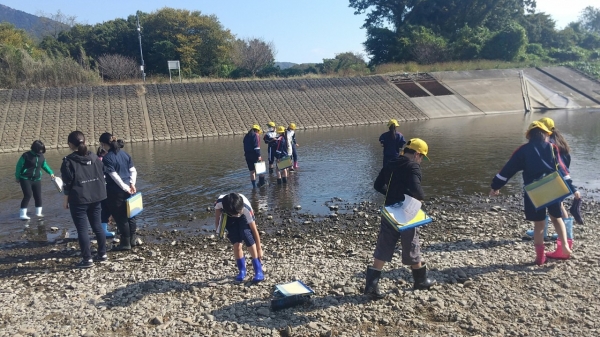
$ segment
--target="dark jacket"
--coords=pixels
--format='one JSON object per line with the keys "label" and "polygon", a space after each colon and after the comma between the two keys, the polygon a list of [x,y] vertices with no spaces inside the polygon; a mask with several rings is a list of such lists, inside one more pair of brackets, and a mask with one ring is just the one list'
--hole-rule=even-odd
{"label": "dark jacket", "polygon": [[252,128],[245,136],[243,140],[244,150],[245,156],[253,158],[261,156],[260,151],[260,138],[258,133]]}
{"label": "dark jacket", "polygon": [[424,200],[424,193],[421,186],[421,181],[422,177],[420,165],[404,156],[400,156],[390,161],[386,166],[382,168],[374,183],[374,188],[379,192],[387,196],[385,200],[385,205],[388,206],[405,200],[404,194],[408,195],[419,200]]}
{"label": "dark jacket", "polygon": [[379,141],[383,146],[383,155],[386,157],[390,157],[394,158],[398,157],[402,148],[406,143],[406,142],[402,134],[398,132],[393,133],[389,131],[384,133],[379,137]]}
{"label": "dark jacket", "polygon": [[502,169],[493,179],[491,186],[492,190],[497,190],[504,186],[517,172],[522,171],[524,185],[526,185],[556,170],[556,165],[558,165],[558,169],[570,186],[574,193],[576,190],[573,185],[567,169],[563,162],[556,146],[548,142],[530,142],[523,145],[516,150]]}
{"label": "dark jacket", "polygon": [[68,196],[69,204],[88,204],[101,201],[107,198],[102,162],[96,155],[90,152],[85,156],[81,156],[75,152],[65,157],[61,166],[61,173],[64,186],[64,194]]}
{"label": "dark jacket", "polygon": [[285,135],[279,135],[276,139],[275,141],[276,145],[275,152],[275,156],[278,160],[284,157],[289,155],[288,151],[287,140]]}
{"label": "dark jacket", "polygon": [[277,135],[275,131],[268,131],[264,133],[263,140],[268,146],[269,147],[274,149],[276,147],[276,143]]}
{"label": "dark jacket", "polygon": [[107,184],[106,188],[110,191],[121,191],[123,190],[120,185],[115,182],[110,175],[111,173],[116,172],[126,185],[130,185],[131,179],[131,170],[134,166],[133,161],[130,155],[121,149],[117,152],[111,149],[102,159]]}
{"label": "dark jacket", "polygon": [[36,153],[29,151],[24,153],[19,159],[17,163],[15,173],[16,179],[20,179],[27,180],[37,181],[41,180],[42,170],[46,171],[48,174],[53,175],[54,173],[48,165],[43,154],[41,153]]}

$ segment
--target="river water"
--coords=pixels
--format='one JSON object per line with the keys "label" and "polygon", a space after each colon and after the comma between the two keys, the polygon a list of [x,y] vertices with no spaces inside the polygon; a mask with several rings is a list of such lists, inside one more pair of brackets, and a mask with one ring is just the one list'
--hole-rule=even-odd
{"label": "river water", "polygon": [[[252,202],[255,208],[268,209],[291,209],[297,205],[303,206],[301,212],[320,214],[330,213],[326,204],[335,197],[347,202],[358,202],[362,200],[382,201],[382,197],[373,191],[372,184],[381,166],[382,151],[377,139],[386,129],[385,125],[305,130],[297,132],[300,169],[291,174],[287,186],[276,185],[274,176],[269,178],[270,185],[259,189],[252,189],[243,155],[242,136],[127,144],[124,149],[132,155],[138,172],[138,188],[143,194],[145,208],[138,221],[144,226],[168,226],[186,221],[190,215],[197,216],[200,222],[211,216],[205,209],[211,206],[219,194],[235,191],[245,194]],[[525,141],[524,134],[528,124],[532,121],[546,116],[554,119],[558,129],[562,131],[572,148],[571,174],[576,185],[597,191],[600,187],[600,110],[558,110],[545,113],[521,114],[507,114],[441,119],[402,123],[399,128],[406,138],[419,137],[428,142],[431,161],[422,163],[424,191],[428,197],[443,196],[450,198],[461,198],[475,192],[488,193],[491,180],[517,147]],[[18,219],[19,202],[23,195],[13,173],[20,153],[0,154],[0,239],[21,237],[26,223]],[[43,184],[45,227],[72,227],[69,211],[62,209],[62,198],[51,184],[49,177],[45,174]],[[47,161],[58,175],[62,158],[69,153],[68,149],[47,151]],[[523,183],[519,174],[503,189],[502,193],[520,193]],[[587,191],[587,197],[598,197],[598,193]],[[29,214],[33,213],[34,203],[31,199]],[[266,157],[266,146],[262,144],[263,156]]]}

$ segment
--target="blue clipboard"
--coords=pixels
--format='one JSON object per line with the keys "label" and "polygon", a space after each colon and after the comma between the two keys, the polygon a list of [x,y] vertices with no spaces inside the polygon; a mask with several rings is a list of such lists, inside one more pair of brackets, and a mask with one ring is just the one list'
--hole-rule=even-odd
{"label": "blue clipboard", "polygon": [[128,218],[132,218],[136,216],[143,211],[143,206],[142,193],[137,193],[132,196],[126,200],[127,210],[127,214]]}

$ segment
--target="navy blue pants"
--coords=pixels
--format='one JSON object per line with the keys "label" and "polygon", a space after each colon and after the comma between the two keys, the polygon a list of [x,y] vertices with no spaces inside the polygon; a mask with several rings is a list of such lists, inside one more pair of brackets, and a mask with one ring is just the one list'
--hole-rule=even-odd
{"label": "navy blue pants", "polygon": [[294,162],[297,162],[298,161],[297,148],[295,144],[292,144],[292,158]]}
{"label": "navy blue pants", "polygon": [[109,209],[108,204],[106,199],[104,199],[101,203],[101,223],[107,223],[109,222],[110,214],[111,216]]}
{"label": "navy blue pants", "polygon": [[98,255],[102,256],[106,254],[106,236],[101,226],[100,217],[101,209],[100,202],[97,202],[89,204],[69,204],[70,212],[78,234],[78,240],[83,260],[87,261],[92,258],[90,245],[91,247],[88,231],[90,226],[95,235],[98,245]]}

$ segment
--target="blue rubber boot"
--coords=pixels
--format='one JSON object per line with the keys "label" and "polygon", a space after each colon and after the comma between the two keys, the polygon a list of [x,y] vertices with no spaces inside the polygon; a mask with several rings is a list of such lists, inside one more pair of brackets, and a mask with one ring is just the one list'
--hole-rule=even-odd
{"label": "blue rubber boot", "polygon": [[239,274],[237,275],[235,279],[237,282],[241,282],[245,279],[247,271],[246,268],[246,262],[244,257],[241,258],[236,260],[239,271]]}
{"label": "blue rubber boot", "polygon": [[108,231],[108,224],[106,223],[102,223],[101,225],[105,234],[105,235],[107,238],[111,238],[115,236],[115,232],[112,232]]}
{"label": "blue rubber boot", "polygon": [[252,264],[254,269],[255,275],[251,282],[255,282],[254,283],[260,282],[264,280],[264,273],[263,275],[262,265],[259,259],[257,258],[253,258],[252,260]]}

